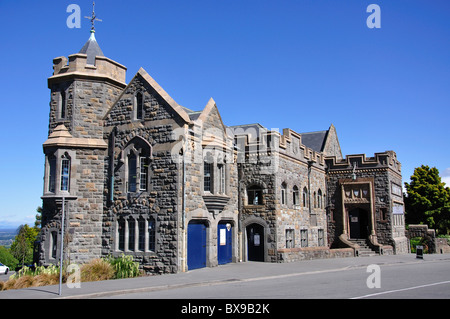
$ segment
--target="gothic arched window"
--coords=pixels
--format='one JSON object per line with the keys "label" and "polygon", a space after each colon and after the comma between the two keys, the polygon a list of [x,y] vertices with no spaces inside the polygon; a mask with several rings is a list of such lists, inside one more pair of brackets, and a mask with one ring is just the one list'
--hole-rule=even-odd
{"label": "gothic arched window", "polygon": [[322,192],[320,188],[317,193],[317,196],[318,208],[323,208],[322,196]]}
{"label": "gothic arched window", "polygon": [[148,191],[150,176],[149,168],[152,152],[150,144],[140,137],[136,137],[131,140],[123,151],[122,157],[126,167],[125,171],[126,191],[130,193]]}
{"label": "gothic arched window", "polygon": [[143,95],[141,92],[137,92],[136,95],[136,119],[138,119],[140,120],[144,118],[144,102]]}
{"label": "gothic arched window", "polygon": [[300,196],[298,187],[295,185],[294,184],[293,191],[293,205],[299,205],[300,203]]}
{"label": "gothic arched window", "polygon": [[308,205],[308,191],[306,187],[304,187],[303,192],[303,207],[307,207]]}
{"label": "gothic arched window", "polygon": [[67,155],[63,155],[62,157],[61,164],[61,186],[60,190],[63,191],[69,191],[70,177],[70,159]]}
{"label": "gothic arched window", "polygon": [[281,185],[281,203],[282,205],[286,205],[287,203],[287,186],[285,182],[284,181]]}

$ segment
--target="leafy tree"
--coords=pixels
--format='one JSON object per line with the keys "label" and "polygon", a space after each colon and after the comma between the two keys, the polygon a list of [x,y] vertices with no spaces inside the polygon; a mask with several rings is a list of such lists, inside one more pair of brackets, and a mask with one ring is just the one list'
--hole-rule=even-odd
{"label": "leafy tree", "polygon": [[450,188],[445,186],[440,177],[438,169],[434,167],[431,168],[427,165],[423,165],[415,169],[409,184],[405,182],[406,193],[405,198],[406,222],[409,224],[426,224],[435,229],[441,234],[448,234],[450,227]]}
{"label": "leafy tree", "polygon": [[34,227],[30,227],[26,224],[20,226],[18,230],[18,235],[16,235],[15,239],[11,246],[10,250],[12,254],[22,265],[27,264],[31,264],[33,261],[33,251],[34,241],[36,240],[39,230]]}
{"label": "leafy tree", "polygon": [[0,246],[0,260],[3,264],[7,266],[11,269],[14,269],[18,263],[18,260],[14,258],[9,249],[4,247],[5,246]]}
{"label": "leafy tree", "polygon": [[39,231],[41,227],[42,215],[42,207],[40,206],[38,206],[36,210],[37,213],[35,217],[36,217],[35,224],[34,223],[34,228],[38,229]]}

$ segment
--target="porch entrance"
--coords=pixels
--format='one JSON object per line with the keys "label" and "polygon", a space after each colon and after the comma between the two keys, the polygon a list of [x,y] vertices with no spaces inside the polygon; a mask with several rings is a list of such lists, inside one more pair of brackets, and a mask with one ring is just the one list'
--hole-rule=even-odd
{"label": "porch entrance", "polygon": [[369,214],[366,210],[359,208],[354,208],[348,212],[349,221],[350,239],[366,239],[369,234],[369,227],[368,218]]}

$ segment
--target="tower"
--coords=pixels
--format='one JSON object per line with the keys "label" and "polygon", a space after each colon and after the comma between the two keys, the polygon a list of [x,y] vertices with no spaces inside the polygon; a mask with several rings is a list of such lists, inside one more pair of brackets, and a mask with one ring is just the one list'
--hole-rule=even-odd
{"label": "tower", "polygon": [[66,234],[65,253],[72,261],[81,262],[101,256],[102,242],[102,226],[104,179],[104,162],[107,155],[107,142],[103,137],[103,117],[125,87],[126,67],[104,56],[95,38],[95,29],[92,27],[90,37],[78,53],[63,57],[58,57],[53,60],[53,74],[48,80],[48,87],[51,91],[48,138],[43,145],[45,160],[42,224],[39,259],[40,264],[58,263],[61,234],[62,201],[65,200],[65,224]]}

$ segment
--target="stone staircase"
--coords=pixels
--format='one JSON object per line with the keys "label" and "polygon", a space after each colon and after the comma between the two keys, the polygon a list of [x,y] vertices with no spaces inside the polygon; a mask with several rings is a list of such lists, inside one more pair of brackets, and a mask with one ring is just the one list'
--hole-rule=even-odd
{"label": "stone staircase", "polygon": [[367,243],[367,240],[365,239],[349,239],[349,241],[355,244],[357,244],[361,247],[358,250],[358,256],[361,257],[372,256],[376,256],[377,254],[377,252],[371,249]]}

